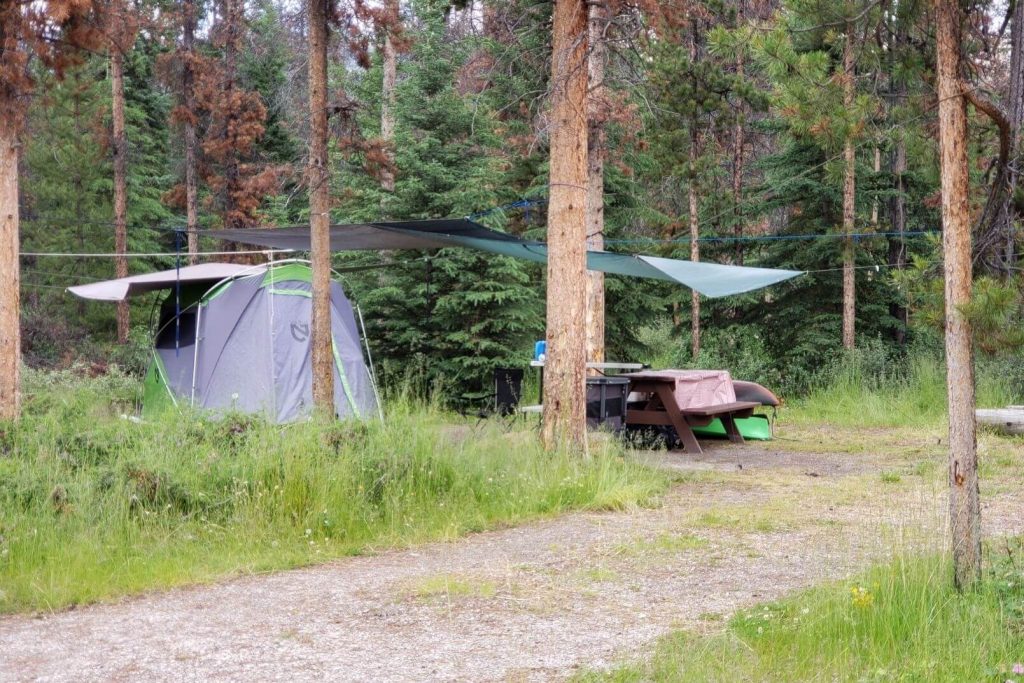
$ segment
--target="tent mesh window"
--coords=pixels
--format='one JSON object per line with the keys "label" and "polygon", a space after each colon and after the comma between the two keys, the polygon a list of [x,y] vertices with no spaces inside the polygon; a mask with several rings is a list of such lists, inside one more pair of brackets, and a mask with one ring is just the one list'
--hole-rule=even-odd
{"label": "tent mesh window", "polygon": [[176,325],[175,320],[175,311],[173,307],[162,309],[155,345],[156,349],[173,349],[177,347],[190,346],[195,343],[196,329],[196,309],[192,308],[181,312]]}

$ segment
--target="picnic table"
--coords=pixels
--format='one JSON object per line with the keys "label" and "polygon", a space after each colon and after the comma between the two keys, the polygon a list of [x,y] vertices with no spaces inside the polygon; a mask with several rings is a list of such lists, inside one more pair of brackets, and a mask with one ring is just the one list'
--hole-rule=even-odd
{"label": "picnic table", "polygon": [[716,418],[721,421],[731,442],[744,443],[734,419],[750,417],[760,403],[736,400],[731,378],[727,371],[677,370],[635,372],[624,374],[630,381],[630,393],[642,395],[641,401],[630,401],[626,414],[626,425],[659,426],[673,426],[686,452],[701,454],[702,450],[691,427],[708,425]]}

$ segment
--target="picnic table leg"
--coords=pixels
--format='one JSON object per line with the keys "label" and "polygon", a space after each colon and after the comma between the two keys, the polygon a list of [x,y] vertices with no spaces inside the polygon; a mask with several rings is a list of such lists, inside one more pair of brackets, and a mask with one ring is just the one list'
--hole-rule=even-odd
{"label": "picnic table leg", "polygon": [[729,440],[733,443],[743,444],[745,442],[737,426],[733,415],[728,413],[719,417],[725,429]]}
{"label": "picnic table leg", "polygon": [[701,454],[702,450],[693,432],[679,408],[672,390],[667,386],[659,384],[657,388],[658,395],[687,453]]}

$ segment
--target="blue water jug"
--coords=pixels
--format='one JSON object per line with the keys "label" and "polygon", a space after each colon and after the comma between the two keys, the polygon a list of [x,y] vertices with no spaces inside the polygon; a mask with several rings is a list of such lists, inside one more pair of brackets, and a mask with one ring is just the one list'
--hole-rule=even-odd
{"label": "blue water jug", "polygon": [[534,356],[534,360],[539,361],[544,361],[546,354],[546,340],[540,340],[535,342]]}

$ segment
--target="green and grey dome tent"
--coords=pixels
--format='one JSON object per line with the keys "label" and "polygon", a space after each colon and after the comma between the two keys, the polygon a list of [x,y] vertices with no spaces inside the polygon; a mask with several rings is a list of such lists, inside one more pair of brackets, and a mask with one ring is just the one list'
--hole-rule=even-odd
{"label": "green and grey dome tent", "polygon": [[[145,380],[143,415],[147,417],[173,406],[190,406],[220,412],[233,410],[261,414],[278,423],[306,418],[313,408],[310,340],[311,298],[311,270],[305,262],[287,261],[269,265],[248,267],[231,264],[206,264],[69,288],[72,293],[85,298],[114,301],[147,291],[170,289],[161,306],[151,365]],[[332,338],[335,363],[335,407],[338,417],[364,418],[379,415],[379,403],[370,369],[365,360],[354,312],[339,283],[331,282]]]}

